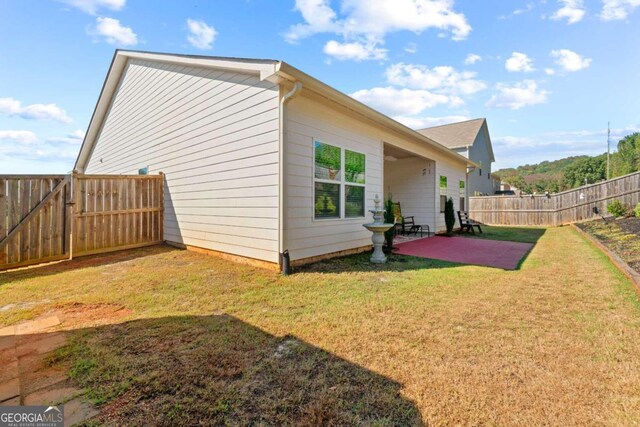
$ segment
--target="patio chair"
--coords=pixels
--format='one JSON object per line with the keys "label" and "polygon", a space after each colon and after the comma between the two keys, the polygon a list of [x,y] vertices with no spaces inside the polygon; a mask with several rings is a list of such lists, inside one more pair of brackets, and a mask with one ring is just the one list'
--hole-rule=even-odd
{"label": "patio chair", "polygon": [[394,217],[394,231],[397,235],[399,231],[401,235],[413,233],[417,235],[419,232],[421,237],[426,230],[428,236],[431,228],[427,225],[423,226],[415,223],[414,216],[403,216],[400,203],[398,202],[392,204],[392,210]]}
{"label": "patio chair", "polygon": [[469,232],[475,234],[474,226],[478,228],[479,233],[482,233],[481,224],[470,219],[468,213],[466,212],[457,211],[457,213],[460,225],[459,234],[460,234],[464,231]]}

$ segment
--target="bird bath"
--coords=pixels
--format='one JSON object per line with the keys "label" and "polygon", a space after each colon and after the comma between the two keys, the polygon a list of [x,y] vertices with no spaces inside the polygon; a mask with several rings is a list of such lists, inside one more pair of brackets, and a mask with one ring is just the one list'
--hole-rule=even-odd
{"label": "bird bath", "polygon": [[372,223],[363,224],[363,226],[373,233],[372,239],[374,250],[370,260],[373,263],[385,263],[387,259],[382,249],[385,239],[384,233],[391,228],[395,224],[388,223],[384,223],[384,216],[385,210],[380,208],[380,200],[378,195],[376,194],[374,201],[375,209],[368,212],[373,213],[374,222]]}

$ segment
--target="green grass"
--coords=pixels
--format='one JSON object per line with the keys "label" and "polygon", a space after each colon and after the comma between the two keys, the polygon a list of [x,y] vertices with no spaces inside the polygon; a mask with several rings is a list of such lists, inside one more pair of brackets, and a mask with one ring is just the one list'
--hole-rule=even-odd
{"label": "green grass", "polygon": [[536,243],[544,234],[546,229],[541,227],[517,227],[495,226],[490,226],[482,225],[481,227],[483,232],[481,234],[475,227],[475,234],[467,233],[459,234],[462,236],[466,237],[488,239],[504,241],[511,241],[527,243]]}
{"label": "green grass", "polygon": [[640,423],[640,305],[630,282],[601,253],[571,228],[531,229],[487,227],[485,237],[538,241],[519,270],[511,271],[393,255],[387,265],[371,266],[366,253],[318,263],[287,276],[186,251],[157,247],[77,260],[47,267],[0,274],[0,301],[4,304],[34,303],[0,311],[0,326],[52,311],[60,312],[71,341],[50,362],[67,367],[72,378],[87,391],[87,397],[100,405],[101,413],[92,425],[192,425],[196,424],[273,425],[440,425],[465,424],[498,425],[631,425]]}

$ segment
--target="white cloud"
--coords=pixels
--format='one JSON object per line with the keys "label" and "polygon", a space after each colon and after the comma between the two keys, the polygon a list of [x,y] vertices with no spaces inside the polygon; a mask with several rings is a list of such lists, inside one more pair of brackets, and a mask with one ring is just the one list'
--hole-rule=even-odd
{"label": "white cloud", "polygon": [[294,9],[300,12],[306,24],[297,24],[291,27],[285,35],[285,39],[289,42],[293,43],[317,33],[332,32],[338,32],[340,26],[336,21],[337,15],[330,6],[328,0],[296,0]]}
{"label": "white cloud", "polygon": [[468,71],[458,71],[449,66],[438,66],[431,68],[421,65],[399,63],[389,66],[385,73],[388,82],[395,85],[416,89],[420,89],[433,90],[441,94],[471,95],[486,88],[486,84],[482,81],[476,79],[477,73]]}
{"label": "white cloud", "polygon": [[573,72],[581,70],[589,67],[592,61],[590,58],[585,58],[573,51],[566,49],[560,49],[558,50],[554,50],[551,52],[551,56],[556,59],[555,62],[558,65],[565,71],[569,72]]}
{"label": "white cloud", "polygon": [[[493,136],[492,141],[495,152],[500,154],[495,169],[518,166],[527,163],[535,163],[546,160],[550,161],[576,155],[599,155],[606,151],[606,142],[607,128],[602,128],[597,130],[570,130],[546,132],[522,136]],[[617,129],[611,129],[612,135],[612,141],[616,141],[627,135],[640,130],[640,125],[632,125]]]}
{"label": "white cloud", "polygon": [[69,144],[77,145],[81,144],[84,139],[85,134],[84,130],[79,129],[72,132],[64,137],[58,137],[50,138],[49,141],[54,142],[61,142]]}
{"label": "white cloud", "polygon": [[61,0],[65,3],[71,6],[79,9],[87,13],[94,15],[101,9],[108,9],[114,11],[118,11],[124,8],[127,0]]}
{"label": "white cloud", "polygon": [[331,39],[324,47],[323,51],[328,55],[334,57],[339,60],[353,60],[357,61],[370,60],[381,60],[386,59],[387,50],[376,47],[376,43],[360,43],[362,42],[341,43]]}
{"label": "white cloud", "polygon": [[545,68],[545,74],[549,75],[553,75],[557,73],[556,72],[553,68]]}
{"label": "white cloud", "polygon": [[370,89],[360,90],[351,94],[352,97],[370,106],[387,114],[397,116],[408,116],[418,114],[427,109],[438,105],[447,104],[453,106],[459,106],[464,102],[459,98],[441,94],[437,94],[427,90],[413,90],[404,88],[384,87],[378,87]]}
{"label": "white cloud", "polygon": [[38,172],[43,173],[39,169],[35,170],[23,170],[12,165],[24,164],[24,160],[31,161],[41,161],[49,164],[62,161],[70,166],[71,162],[77,155],[80,134],[85,134],[81,130],[75,131],[65,137],[40,138],[34,132],[25,130],[0,130],[0,161],[9,165],[21,173],[32,172]]}
{"label": "white cloud", "polygon": [[71,123],[73,120],[68,116],[66,112],[54,104],[34,104],[23,106],[20,101],[12,98],[0,98],[0,113],[9,116],[15,116],[30,120],[52,120],[64,123]]}
{"label": "white cloud", "polygon": [[217,33],[214,27],[210,26],[203,21],[199,20],[188,19],[187,24],[189,32],[187,39],[193,47],[204,50],[211,49],[215,40]]}
{"label": "white cloud", "polygon": [[482,60],[482,58],[480,55],[471,53],[467,55],[464,61],[464,64],[467,65],[472,65]]}
{"label": "white cloud", "polygon": [[582,20],[586,12],[585,11],[583,0],[557,0],[563,6],[555,12],[551,17],[552,20],[559,20],[566,19],[568,24],[573,24],[578,22]]}
{"label": "white cloud", "polygon": [[535,70],[533,66],[533,61],[526,54],[519,52],[513,52],[511,57],[506,60],[505,64],[505,68],[510,72],[531,72]]}
{"label": "white cloud", "polygon": [[97,17],[95,27],[91,32],[96,35],[104,37],[109,44],[127,46],[135,46],[138,42],[138,38],[136,33],[131,28],[123,26],[118,19],[104,17]]}
{"label": "white cloud", "polygon": [[601,19],[606,21],[615,20],[623,20],[639,6],[640,6],[640,0],[602,0],[603,6],[600,16]]}
{"label": "white cloud", "polygon": [[497,93],[493,95],[485,106],[492,108],[505,108],[515,110],[528,106],[544,103],[547,101],[548,91],[539,89],[537,83],[533,80],[523,80],[512,85],[500,84],[497,85]]}
{"label": "white cloud", "polygon": [[[340,0],[340,15],[332,8],[329,0],[296,0],[295,10],[301,13],[304,22],[291,27],[284,37],[290,44],[319,33],[332,33],[343,37],[342,46],[359,44],[367,46],[370,51],[377,49],[377,45],[383,44],[386,34],[401,31],[410,31],[416,33],[429,29],[435,29],[448,32],[453,40],[461,40],[466,38],[472,30],[464,14],[457,12],[453,9],[453,0],[378,0],[374,2],[367,0]],[[360,58],[356,54],[355,59]]]}
{"label": "white cloud", "polygon": [[23,144],[30,144],[34,143],[37,139],[35,133],[31,131],[19,130],[0,130],[0,141],[10,141],[17,142]]}
{"label": "white cloud", "polygon": [[413,129],[421,129],[429,127],[465,121],[471,119],[467,116],[463,115],[449,115],[451,116],[435,117],[422,117],[400,116],[395,116],[394,119]]}
{"label": "white cloud", "polygon": [[409,44],[405,46],[404,51],[405,49],[405,52],[412,54],[416,53],[418,49],[416,43],[409,43]]}
{"label": "white cloud", "polygon": [[509,19],[513,16],[517,16],[523,14],[531,12],[535,7],[535,4],[532,2],[528,2],[524,8],[520,8],[513,10],[510,14],[506,15],[502,15],[497,18],[503,20]]}

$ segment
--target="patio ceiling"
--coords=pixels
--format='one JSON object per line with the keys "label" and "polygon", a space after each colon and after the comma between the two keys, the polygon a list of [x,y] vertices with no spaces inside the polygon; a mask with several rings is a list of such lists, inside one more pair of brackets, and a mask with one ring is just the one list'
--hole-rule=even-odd
{"label": "patio ceiling", "polygon": [[[401,159],[405,159],[415,157],[420,157],[424,158],[424,157],[403,149],[397,147],[392,145],[385,142],[384,145],[384,154],[385,160]],[[426,159],[429,160],[431,159]]]}

